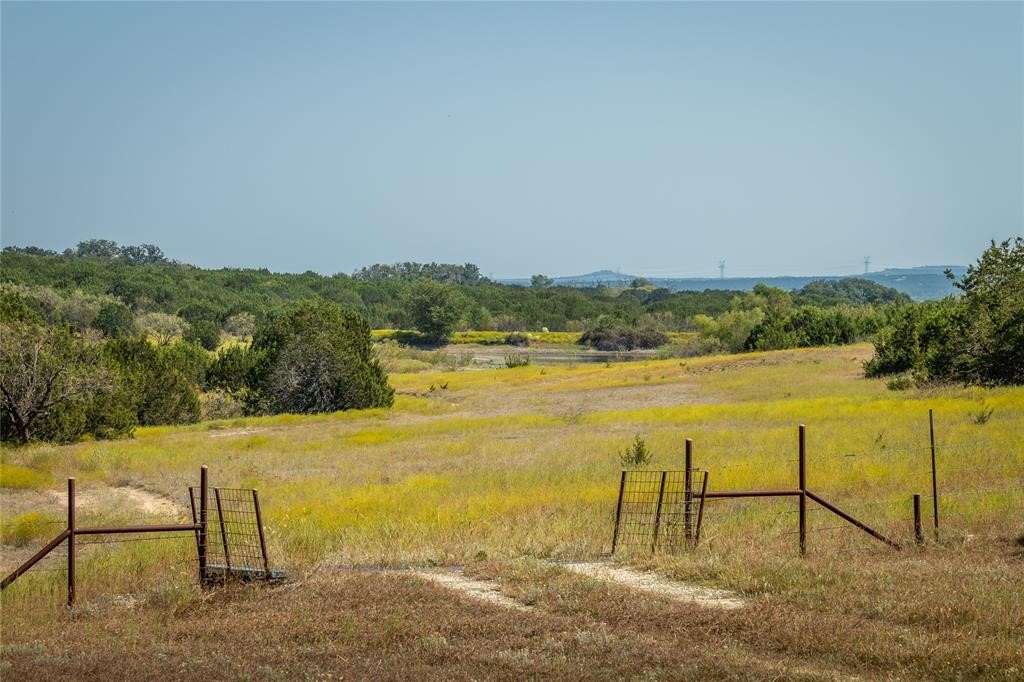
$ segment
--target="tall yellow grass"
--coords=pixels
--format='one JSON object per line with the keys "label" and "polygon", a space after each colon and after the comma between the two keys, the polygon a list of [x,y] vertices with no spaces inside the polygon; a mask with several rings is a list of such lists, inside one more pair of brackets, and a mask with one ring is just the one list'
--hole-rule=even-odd
{"label": "tall yellow grass", "polygon": [[[492,557],[594,558],[609,549],[619,466],[617,453],[638,433],[656,454],[652,467],[681,468],[684,438],[694,438],[696,466],[709,470],[713,489],[795,486],[798,423],[807,424],[809,487],[905,539],[910,532],[909,500],[912,493],[930,494],[928,409],[935,410],[944,522],[966,533],[1013,526],[1009,511],[1024,506],[1024,388],[949,388],[891,392],[882,381],[863,378],[860,369],[870,347],[855,346],[684,360],[391,375],[398,394],[394,409],[307,416],[286,415],[228,420],[184,427],[140,428],[134,440],[58,446],[40,445],[4,451],[2,481],[48,481],[77,476],[80,489],[92,483],[140,485],[185,503],[184,487],[195,483],[200,464],[209,464],[213,484],[259,487],[275,557],[299,571],[324,563],[424,564],[464,562],[483,552]],[[768,540],[791,552],[792,515],[785,504],[708,505],[708,539],[719,544],[754,527],[769,528]],[[146,574],[167,555],[141,551],[126,556],[122,571]],[[15,588],[26,596],[49,585],[43,576]],[[992,409],[987,422],[977,416]]]}

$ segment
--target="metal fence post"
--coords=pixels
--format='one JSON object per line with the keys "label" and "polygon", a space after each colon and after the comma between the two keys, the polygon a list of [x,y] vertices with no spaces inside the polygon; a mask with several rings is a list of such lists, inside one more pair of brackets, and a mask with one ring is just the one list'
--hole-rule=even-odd
{"label": "metal fence post", "polygon": [[920,494],[913,494],[913,504],[914,526],[915,540],[918,545],[923,544],[924,539],[923,538],[920,503]]}
{"label": "metal fence post", "polygon": [[270,575],[269,562],[260,505],[257,490],[253,488],[252,492],[257,526],[258,526],[260,543],[265,573],[269,577]]}
{"label": "metal fence post", "polygon": [[621,473],[620,484],[617,503],[615,521],[613,534],[612,553],[613,555],[615,553],[620,527],[620,520],[623,502],[624,490],[627,476],[627,472],[624,468]]}
{"label": "metal fence post", "polygon": [[700,539],[705,501],[706,499],[709,474],[708,470],[703,472],[702,483],[700,500],[700,504],[698,510],[696,528],[693,541],[693,548],[696,549]]}
{"label": "metal fence post", "polygon": [[651,550],[653,553],[656,549],[659,531],[663,498],[667,475],[667,471],[662,471],[661,473],[660,484],[655,517]]}
{"label": "metal fence post", "polygon": [[76,549],[75,542],[76,520],[75,477],[70,477],[67,481],[68,504],[67,513],[68,535],[67,540],[68,544],[67,551],[67,606],[70,610],[74,605],[76,596]]}
{"label": "metal fence post", "polygon": [[219,487],[214,487],[215,499],[218,513],[218,517],[224,553],[226,568],[229,573],[231,566],[231,562],[228,539],[225,525],[224,516]]}
{"label": "metal fence post", "polygon": [[936,539],[939,540],[939,502],[937,488],[936,453],[933,411],[930,407],[929,413],[930,448],[931,458],[932,488],[934,531]]}
{"label": "metal fence post", "polygon": [[200,585],[205,585],[207,581],[207,568],[206,564],[207,554],[207,530],[208,508],[208,470],[206,465],[202,465],[201,469],[200,486],[200,500],[198,542],[197,546],[199,575]]}
{"label": "metal fence post", "polygon": [[806,426],[800,423],[799,428],[799,487],[800,491],[799,504],[799,535],[800,555],[806,555],[806,525],[807,497],[806,474]]}
{"label": "metal fence post", "polygon": [[692,439],[688,438],[685,441],[685,478],[684,507],[684,536],[689,541],[692,537],[692,506],[693,496],[692,473],[692,449],[693,443]]}

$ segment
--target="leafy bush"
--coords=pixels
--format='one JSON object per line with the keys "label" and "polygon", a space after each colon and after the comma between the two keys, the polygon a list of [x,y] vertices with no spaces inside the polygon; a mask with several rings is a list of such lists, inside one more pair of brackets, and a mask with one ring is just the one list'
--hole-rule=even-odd
{"label": "leafy bush", "polygon": [[220,341],[221,328],[218,324],[209,320],[201,320],[193,321],[182,335],[185,340],[199,345],[205,349],[212,351],[218,348]]}
{"label": "leafy bush", "polygon": [[133,315],[126,305],[119,303],[107,303],[100,308],[93,322],[93,326],[109,338],[119,338],[135,334],[135,320]]}
{"label": "leafy bush", "polygon": [[229,393],[222,390],[211,390],[200,395],[201,417],[203,421],[235,418],[244,415],[244,405]]}
{"label": "leafy bush", "polygon": [[666,333],[651,328],[637,329],[620,326],[599,326],[584,333],[577,342],[581,345],[586,345],[602,351],[627,351],[635,349],[651,349],[667,344],[669,339]]}
{"label": "leafy bush", "polygon": [[983,404],[978,412],[972,414],[972,422],[978,425],[984,425],[989,421],[994,413],[994,408]]}
{"label": "leafy bush", "polygon": [[530,345],[530,339],[528,335],[517,332],[512,332],[505,336],[504,340],[505,344],[520,347],[526,347]]}
{"label": "leafy bush", "polygon": [[[27,323],[0,323],[0,430],[3,440],[17,440],[24,443],[35,437],[65,441],[74,440],[89,432],[89,411],[94,402],[115,391],[115,375],[93,347],[87,345],[66,325],[43,326]],[[131,424],[106,425],[113,428],[130,430]],[[102,413],[93,411],[94,422]]]}
{"label": "leafy bush", "polygon": [[196,423],[202,415],[198,386],[205,380],[206,359],[203,351],[193,344],[179,342],[169,346],[156,347],[139,337],[109,341],[103,348],[105,355],[110,358],[118,369],[120,387],[135,412],[138,423],[142,425],[154,425]]}
{"label": "leafy bush", "polygon": [[1009,384],[1024,384],[1024,238],[1015,238],[989,247],[956,285],[963,293],[962,297],[898,308],[875,336],[875,356],[864,366],[867,377],[911,371],[921,380],[951,380],[988,385]]}
{"label": "leafy bush", "polygon": [[506,368],[513,369],[515,368],[528,366],[531,364],[531,360],[528,355],[518,354],[511,354],[505,356],[504,360]]}
{"label": "leafy bush", "polygon": [[908,390],[915,386],[915,382],[911,374],[900,374],[887,382],[886,385],[889,390],[896,391]]}
{"label": "leafy bush", "polygon": [[245,394],[251,411],[305,413],[392,406],[394,391],[388,384],[386,374],[371,351],[369,326],[365,319],[330,302],[306,300],[257,327],[250,352],[251,356],[246,378],[249,390]]}
{"label": "leafy bush", "polygon": [[845,304],[860,305],[867,304],[910,303],[910,296],[872,281],[859,278],[844,278],[839,280],[825,280],[813,281],[794,293],[794,304],[802,306],[828,307]]}
{"label": "leafy bush", "polygon": [[227,317],[224,324],[224,331],[230,335],[241,338],[246,338],[251,337],[255,329],[255,317],[252,313],[244,312],[240,312]]}
{"label": "leafy bush", "polygon": [[21,293],[5,286],[0,291],[0,322],[16,323],[14,322],[42,324],[43,320],[40,314],[30,306],[28,301]]}
{"label": "leafy bush", "polygon": [[636,434],[632,443],[621,452],[619,457],[621,466],[628,469],[635,468],[648,465],[652,460],[653,454],[648,448],[643,438],[638,434]]}
{"label": "leafy bush", "polygon": [[421,332],[431,341],[437,343],[445,342],[451,335],[466,308],[466,300],[454,285],[428,279],[422,279],[413,284],[405,295],[405,304],[415,328]]}

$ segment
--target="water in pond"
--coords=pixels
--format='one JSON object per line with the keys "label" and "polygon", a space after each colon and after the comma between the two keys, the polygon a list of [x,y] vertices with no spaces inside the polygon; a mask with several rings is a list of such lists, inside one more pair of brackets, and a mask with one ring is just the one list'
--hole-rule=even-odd
{"label": "water in pond", "polygon": [[623,362],[656,359],[656,351],[638,351],[616,352],[587,350],[571,351],[560,349],[550,349],[510,348],[506,347],[501,349],[495,348],[450,349],[451,354],[471,358],[471,366],[482,367],[504,367],[506,355],[528,356],[532,365],[550,366],[595,363]]}

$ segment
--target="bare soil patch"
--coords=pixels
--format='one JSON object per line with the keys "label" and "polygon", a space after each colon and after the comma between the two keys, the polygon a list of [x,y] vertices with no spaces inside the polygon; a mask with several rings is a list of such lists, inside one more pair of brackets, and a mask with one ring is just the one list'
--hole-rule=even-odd
{"label": "bare soil patch", "polygon": [[[138,487],[126,486],[108,486],[91,483],[76,491],[76,509],[83,512],[103,512],[109,510],[137,510],[149,515],[157,515],[176,518],[182,515],[184,509],[171,499]],[[59,507],[66,508],[68,497],[66,491],[51,491],[50,496]]]}
{"label": "bare soil patch", "polygon": [[414,571],[410,574],[445,587],[476,600],[506,608],[522,611],[531,611],[532,608],[513,599],[501,593],[499,582],[488,580],[480,580],[467,577],[460,572],[438,571]]}
{"label": "bare soil patch", "polygon": [[651,573],[643,572],[599,562],[562,563],[564,569],[599,580],[618,583],[631,589],[666,598],[719,609],[734,609],[743,607],[745,603],[736,593],[687,584],[665,578]]}

